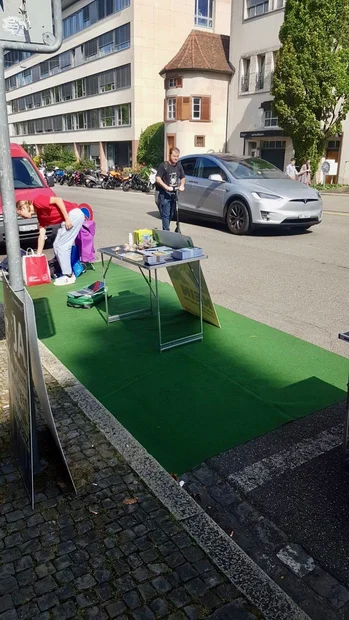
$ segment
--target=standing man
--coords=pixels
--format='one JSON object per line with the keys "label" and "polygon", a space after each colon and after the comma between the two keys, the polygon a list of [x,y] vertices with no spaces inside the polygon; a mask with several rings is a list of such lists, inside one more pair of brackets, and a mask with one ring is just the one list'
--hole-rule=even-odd
{"label": "standing man", "polygon": [[286,169],[286,174],[289,178],[293,180],[297,180],[298,174],[295,164],[295,160],[296,159],[292,158]]}
{"label": "standing man", "polygon": [[180,152],[178,148],[174,147],[170,149],[169,160],[164,162],[159,166],[156,177],[156,181],[159,192],[159,204],[162,221],[162,226],[163,230],[170,230],[170,223],[174,215],[176,207],[176,191],[184,191],[185,187],[185,176],[182,164],[178,160]]}

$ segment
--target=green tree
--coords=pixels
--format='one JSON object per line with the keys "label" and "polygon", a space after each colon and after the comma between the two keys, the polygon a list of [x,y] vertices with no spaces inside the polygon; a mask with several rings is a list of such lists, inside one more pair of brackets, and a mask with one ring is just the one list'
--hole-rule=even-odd
{"label": "green tree", "polygon": [[43,158],[46,162],[47,165],[57,164],[57,162],[61,163],[63,167],[71,164],[72,165],[76,163],[76,158],[73,152],[68,149],[63,145],[59,144],[46,144],[43,150]]}
{"label": "green tree", "polygon": [[345,118],[349,109],[349,0],[287,0],[284,23],[281,27],[279,36],[282,46],[277,54],[272,93],[275,99],[274,104],[279,120],[279,124],[292,139],[297,161],[302,164],[308,158],[311,162],[311,168],[315,172],[324,151],[325,141],[330,137],[341,131],[342,122]]}
{"label": "green tree", "polygon": [[164,122],[159,122],[149,126],[141,133],[138,147],[137,158],[138,163],[143,163],[147,166],[156,168],[163,160],[164,156]]}

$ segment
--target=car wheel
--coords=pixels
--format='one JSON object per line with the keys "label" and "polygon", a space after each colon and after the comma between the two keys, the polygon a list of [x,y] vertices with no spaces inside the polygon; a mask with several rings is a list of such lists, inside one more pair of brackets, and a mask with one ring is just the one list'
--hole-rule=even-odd
{"label": "car wheel", "polygon": [[248,208],[246,206],[243,202],[236,200],[229,204],[227,211],[226,220],[229,231],[233,234],[238,235],[242,235],[246,234],[250,231],[251,225],[251,220]]}

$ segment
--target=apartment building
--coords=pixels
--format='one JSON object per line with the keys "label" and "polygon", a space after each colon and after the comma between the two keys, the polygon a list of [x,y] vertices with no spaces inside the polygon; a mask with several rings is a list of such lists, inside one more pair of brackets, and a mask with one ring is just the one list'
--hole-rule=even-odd
{"label": "apartment building", "polygon": [[[236,71],[230,87],[228,115],[228,150],[233,153],[243,155],[257,155],[279,167],[284,170],[294,153],[291,140],[279,125],[278,118],[273,105],[271,90],[276,53],[280,46],[278,35],[284,19],[284,9],[286,0],[232,0],[230,52],[230,61]],[[346,149],[342,135],[329,140],[323,157],[334,162],[334,171],[339,173],[330,180],[349,181],[349,166],[345,166],[345,159],[349,159],[349,144]],[[349,119],[342,127],[349,126]],[[344,150],[348,151],[344,157]]]}
{"label": "apartment building", "polygon": [[46,143],[64,144],[80,158],[91,158],[104,169],[117,165],[131,165],[135,163],[140,133],[149,125],[163,119],[164,84],[159,72],[178,50],[194,27],[210,31],[217,29],[227,33],[230,28],[230,0],[181,0],[180,5],[174,0],[62,0],[64,41],[58,53],[53,55],[34,55],[9,52],[6,58],[6,84],[11,140],[20,144],[24,142],[39,154]]}

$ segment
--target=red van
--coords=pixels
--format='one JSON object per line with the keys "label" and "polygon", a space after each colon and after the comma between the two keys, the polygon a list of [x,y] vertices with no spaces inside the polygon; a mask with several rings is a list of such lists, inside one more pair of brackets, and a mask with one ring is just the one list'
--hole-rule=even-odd
{"label": "red van", "polygon": [[[32,200],[37,194],[45,194],[51,196],[55,196],[55,194],[35,165],[26,151],[19,145],[11,143],[11,151],[16,201],[23,199],[27,199]],[[36,217],[29,219],[18,218],[20,240],[29,240],[38,238],[38,222]],[[0,194],[0,243],[5,243],[5,236],[2,200]],[[47,228],[47,236],[50,237],[53,229]]]}

